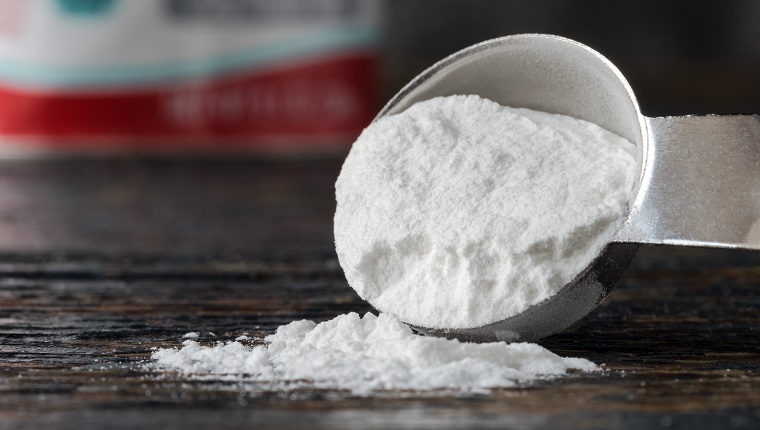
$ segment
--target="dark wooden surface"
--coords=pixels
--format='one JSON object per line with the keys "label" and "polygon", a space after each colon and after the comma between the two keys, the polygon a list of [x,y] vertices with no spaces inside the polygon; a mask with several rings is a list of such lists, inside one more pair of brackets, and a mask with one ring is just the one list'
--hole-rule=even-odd
{"label": "dark wooden surface", "polygon": [[644,248],[626,279],[600,308],[569,330],[540,342],[559,354],[584,357],[605,365],[605,373],[575,375],[516,389],[497,390],[489,395],[420,397],[412,393],[387,393],[367,398],[315,390],[272,392],[266,387],[217,381],[194,382],[144,369],[151,348],[177,346],[186,331],[200,331],[202,341],[228,340],[242,334],[263,335],[294,319],[325,320],[347,311],[369,311],[346,284],[332,249],[333,183],[340,166],[340,160],[289,162],[234,160],[64,160],[7,162],[0,165],[0,428],[157,428],[174,429],[209,428],[504,428],[527,429],[582,428],[676,428],[680,429],[753,428],[760,426],[760,257],[753,253],[673,248]]}

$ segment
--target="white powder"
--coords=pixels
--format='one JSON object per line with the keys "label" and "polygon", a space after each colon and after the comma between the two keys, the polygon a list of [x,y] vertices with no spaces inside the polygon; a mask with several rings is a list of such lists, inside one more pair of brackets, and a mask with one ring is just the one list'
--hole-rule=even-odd
{"label": "white powder", "polygon": [[176,370],[192,378],[248,381],[279,389],[310,387],[346,390],[361,395],[387,390],[474,392],[529,383],[539,378],[556,378],[569,370],[596,371],[598,366],[581,358],[563,358],[533,343],[499,343],[475,344],[416,335],[399,319],[431,328],[456,328],[477,326],[507,318],[553,295],[596,257],[623,221],[636,172],[635,149],[629,142],[590,123],[563,116],[501,106],[475,96],[454,96],[421,102],[401,114],[380,119],[367,128],[350,151],[336,186],[335,240],[340,262],[353,289],[384,312],[379,316],[350,313],[320,324],[301,320],[281,327],[258,346],[243,345],[248,336],[237,337],[236,341],[206,346],[188,338],[179,349],[161,349],[151,355],[158,367]]}
{"label": "white powder", "polygon": [[588,360],[577,358],[563,358],[535,344],[522,343],[508,344],[501,342],[484,344],[462,343],[458,341],[415,335],[410,328],[391,315],[382,313],[379,317],[367,313],[362,319],[357,313],[350,313],[319,324],[309,321],[297,321],[278,328],[275,334],[265,338],[267,345],[247,346],[239,342],[220,343],[215,346],[203,346],[193,340],[185,340],[181,349],[160,349],[151,356],[160,368],[176,370],[201,379],[230,377],[237,381],[248,381],[272,384],[278,389],[309,387],[348,390],[357,395],[367,395],[379,390],[394,390],[476,392],[498,387],[510,387],[531,382],[538,378],[551,378],[565,374],[568,370],[595,371],[599,368]]}
{"label": "white powder", "polygon": [[334,221],[336,249],[349,284],[379,310],[395,314],[405,322],[431,328],[463,328],[480,326],[513,316],[553,295],[587,267],[608,243],[625,218],[637,168],[634,144],[587,121],[530,110],[505,107],[477,96],[450,96],[421,102],[399,114],[381,118],[367,128],[352,147],[336,183],[337,208]]}

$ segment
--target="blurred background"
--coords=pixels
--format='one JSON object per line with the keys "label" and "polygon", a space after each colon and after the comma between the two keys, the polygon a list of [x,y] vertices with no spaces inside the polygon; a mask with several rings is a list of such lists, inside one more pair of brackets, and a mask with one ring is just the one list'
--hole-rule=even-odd
{"label": "blurred background", "polygon": [[[396,91],[431,64],[464,47],[494,37],[531,32],[556,34],[580,41],[607,56],[627,77],[646,116],[760,112],[760,2],[750,0],[613,2],[600,0],[469,0],[127,0],[0,0],[0,158],[7,159],[0,164],[0,253],[29,255],[204,255],[230,259],[333,259],[333,184],[352,141]],[[660,264],[663,258],[711,264],[716,253],[694,258],[693,252],[671,248],[639,264]],[[726,259],[753,261],[753,254],[728,253]]]}
{"label": "blurred background", "polygon": [[607,2],[599,0],[490,1],[420,0],[217,0],[0,0],[0,145],[6,155],[35,152],[107,152],[147,153],[166,150],[175,153],[227,151],[301,156],[344,151],[385,102],[409,80],[436,61],[460,49],[483,40],[518,33],[551,33],[575,39],[596,49],[615,63],[629,80],[645,113],[650,116],[687,114],[760,112],[760,5],[752,0]]}
{"label": "blurred background", "polygon": [[464,47],[490,38],[519,33],[548,33],[574,39],[591,47],[610,59],[625,75],[637,96],[644,115],[652,116],[719,113],[760,113],[760,14],[760,3],[749,0],[711,1],[659,1],[613,2],[598,0],[487,1],[426,0],[410,2],[388,0],[386,6],[385,32],[385,75],[387,79],[386,98],[416,74],[437,60]]}

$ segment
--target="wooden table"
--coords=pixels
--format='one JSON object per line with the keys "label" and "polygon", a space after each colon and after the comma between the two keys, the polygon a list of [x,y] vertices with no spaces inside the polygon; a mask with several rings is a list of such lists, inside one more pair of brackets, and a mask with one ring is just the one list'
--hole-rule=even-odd
{"label": "wooden table", "polygon": [[584,357],[605,365],[605,373],[577,375],[524,387],[461,397],[388,393],[366,398],[315,390],[277,392],[258,386],[218,381],[190,381],[144,368],[152,347],[177,347],[184,332],[197,331],[204,342],[231,339],[245,332],[262,336],[295,319],[325,320],[349,311],[365,312],[370,309],[349,289],[335,260],[332,241],[333,185],[341,160],[285,162],[242,160],[152,160],[76,160],[3,162],[0,169],[0,428],[86,429],[91,428],[357,428],[513,428],[517,429],[594,428],[758,428],[760,424],[760,257],[754,253],[663,248],[643,248],[630,274],[599,309],[570,329],[540,342],[558,354]]}

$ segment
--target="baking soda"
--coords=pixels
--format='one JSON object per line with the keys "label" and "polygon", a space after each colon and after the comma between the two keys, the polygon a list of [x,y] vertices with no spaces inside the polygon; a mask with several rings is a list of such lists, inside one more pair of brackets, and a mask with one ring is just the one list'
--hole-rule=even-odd
{"label": "baking soda", "polygon": [[436,98],[415,104],[400,114],[382,117],[369,126],[352,146],[336,184],[337,209],[334,220],[336,251],[349,283],[359,295],[380,310],[394,314],[405,322],[429,328],[471,328],[507,319],[556,294],[598,256],[624,221],[638,169],[634,144],[589,122],[561,115],[507,107],[473,95]]}
{"label": "baking soda", "polygon": [[409,390],[419,392],[441,391],[458,393],[479,392],[494,388],[521,385],[540,379],[551,379],[565,374],[570,370],[595,371],[600,369],[590,361],[579,358],[563,358],[536,344],[522,343],[507,344],[503,342],[479,344],[416,335],[406,325],[390,314],[373,315],[369,313],[362,317],[355,313],[349,313],[319,324],[309,321],[298,321],[279,327],[275,334],[265,337],[265,345],[249,346],[236,341],[207,346],[190,339],[184,341],[182,348],[158,350],[152,354],[155,365],[162,369],[175,370],[190,378],[247,381],[260,384],[264,387],[282,390],[308,387],[337,390],[347,390],[356,395],[367,395],[384,390]]}
{"label": "baking soda", "polygon": [[157,368],[177,371],[189,378],[246,381],[281,390],[305,387],[347,391],[361,396],[388,390],[467,393],[526,384],[542,378],[555,378],[572,370],[595,371],[600,369],[587,359],[561,357],[536,344],[499,342],[479,344],[416,335],[403,321],[433,328],[475,327],[508,318],[552,296],[593,261],[622,223],[638,168],[633,144],[591,123],[564,116],[502,106],[476,96],[453,96],[420,102],[400,114],[379,119],[363,132],[346,160],[336,185],[335,241],[339,259],[352,288],[386,314],[360,316],[353,312],[322,323],[298,321],[282,326],[259,345],[251,345],[247,336],[206,346],[196,341],[197,333],[188,333],[181,348],[158,350],[151,355]]}

